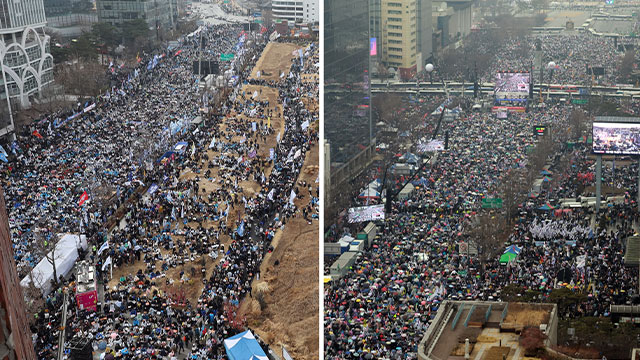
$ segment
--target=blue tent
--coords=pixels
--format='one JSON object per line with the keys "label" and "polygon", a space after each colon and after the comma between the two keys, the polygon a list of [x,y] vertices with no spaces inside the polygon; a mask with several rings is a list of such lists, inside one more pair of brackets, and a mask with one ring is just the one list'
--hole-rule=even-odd
{"label": "blue tent", "polygon": [[409,152],[404,153],[399,159],[408,163],[413,163],[413,164],[417,163],[419,159],[418,156]]}
{"label": "blue tent", "polygon": [[512,246],[507,247],[504,253],[509,253],[518,254],[520,253],[522,249],[519,247],[515,245],[510,245]]}
{"label": "blue tent", "polygon": [[268,360],[268,358],[258,343],[251,331],[248,330],[244,332],[224,340],[224,344],[229,360]]}

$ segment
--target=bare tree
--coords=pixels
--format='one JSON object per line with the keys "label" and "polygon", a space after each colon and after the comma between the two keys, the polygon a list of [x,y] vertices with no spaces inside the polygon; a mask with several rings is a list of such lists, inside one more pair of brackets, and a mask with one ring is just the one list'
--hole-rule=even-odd
{"label": "bare tree", "polygon": [[633,50],[627,50],[624,55],[621,59],[618,65],[618,70],[620,75],[620,80],[625,81],[629,80],[632,72],[635,61],[635,54]]}
{"label": "bare tree", "polygon": [[402,103],[401,98],[398,94],[390,93],[385,93],[377,95],[373,98],[373,105],[374,109],[378,112],[379,118],[384,121],[388,121],[396,115]]}
{"label": "bare tree", "polygon": [[588,120],[587,114],[581,109],[577,108],[572,111],[569,118],[570,129],[571,133],[570,135],[573,139],[577,139],[581,137],[587,128],[587,124]]}
{"label": "bare tree", "polygon": [[33,253],[39,257],[47,260],[52,267],[53,271],[53,280],[54,284],[58,285],[58,277],[56,263],[60,256],[57,252],[56,246],[59,241],[58,235],[58,231],[50,227],[47,227],[45,221],[41,217],[35,224],[33,228],[33,233],[34,239],[31,245]]}
{"label": "bare tree", "polygon": [[94,61],[85,61],[77,60],[71,65],[62,66],[56,74],[56,83],[61,84],[64,88],[64,92],[71,95],[84,96],[90,97],[100,95],[108,86],[108,81],[105,67]]}
{"label": "bare tree", "polygon": [[29,276],[31,281],[27,287],[22,287],[23,295],[25,303],[25,311],[30,325],[35,325],[37,319],[33,316],[38,313],[45,305],[42,290],[35,286],[36,282],[39,283],[42,281],[41,276],[35,275],[30,271]]}

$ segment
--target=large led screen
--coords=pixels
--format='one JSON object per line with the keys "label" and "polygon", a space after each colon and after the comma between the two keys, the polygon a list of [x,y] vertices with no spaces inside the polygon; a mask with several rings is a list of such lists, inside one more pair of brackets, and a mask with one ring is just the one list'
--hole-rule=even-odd
{"label": "large led screen", "polygon": [[634,123],[598,122],[593,122],[593,152],[599,154],[619,154],[636,155],[640,154],[640,123]]}
{"label": "large led screen", "polygon": [[530,78],[529,73],[503,72],[499,72],[496,74],[494,91],[496,99],[516,99],[525,98],[529,95]]}

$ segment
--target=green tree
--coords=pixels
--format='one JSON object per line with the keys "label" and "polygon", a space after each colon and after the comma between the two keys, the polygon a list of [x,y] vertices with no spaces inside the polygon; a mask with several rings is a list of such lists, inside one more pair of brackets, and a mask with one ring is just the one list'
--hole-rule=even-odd
{"label": "green tree", "polygon": [[95,41],[91,33],[84,33],[76,39],[72,40],[70,48],[70,53],[78,59],[88,60],[92,60],[96,58],[98,53],[96,48]]}
{"label": "green tree", "polygon": [[586,301],[586,296],[583,294],[575,292],[569,289],[562,287],[564,288],[555,289],[551,291],[548,298],[549,302],[554,303],[558,305],[559,312],[562,314],[567,312],[570,308],[579,304]]}
{"label": "green tree", "polygon": [[136,39],[143,38],[147,38],[150,34],[149,26],[147,22],[143,19],[138,19],[130,21],[124,22],[122,25],[122,35],[126,45],[131,46],[135,44]]}
{"label": "green tree", "polygon": [[120,44],[121,39],[121,35],[118,29],[114,26],[108,23],[101,22],[93,24],[92,29],[92,33],[95,38],[101,43],[108,47],[113,48]]}

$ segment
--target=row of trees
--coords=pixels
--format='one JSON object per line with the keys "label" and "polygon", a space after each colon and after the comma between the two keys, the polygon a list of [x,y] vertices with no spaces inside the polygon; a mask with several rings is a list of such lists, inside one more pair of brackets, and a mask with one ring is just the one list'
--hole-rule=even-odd
{"label": "row of trees", "polygon": [[[104,54],[115,55],[117,49],[121,46],[129,50],[130,55],[135,55],[136,52],[144,49],[151,45],[150,32],[148,25],[144,19],[138,19],[124,23],[118,28],[108,23],[97,23],[92,26],[92,31],[84,33],[77,38],[72,40],[68,45],[52,46],[51,51],[55,62],[59,64],[69,61],[95,61],[100,54]],[[53,40],[58,40],[56,35]]]}

